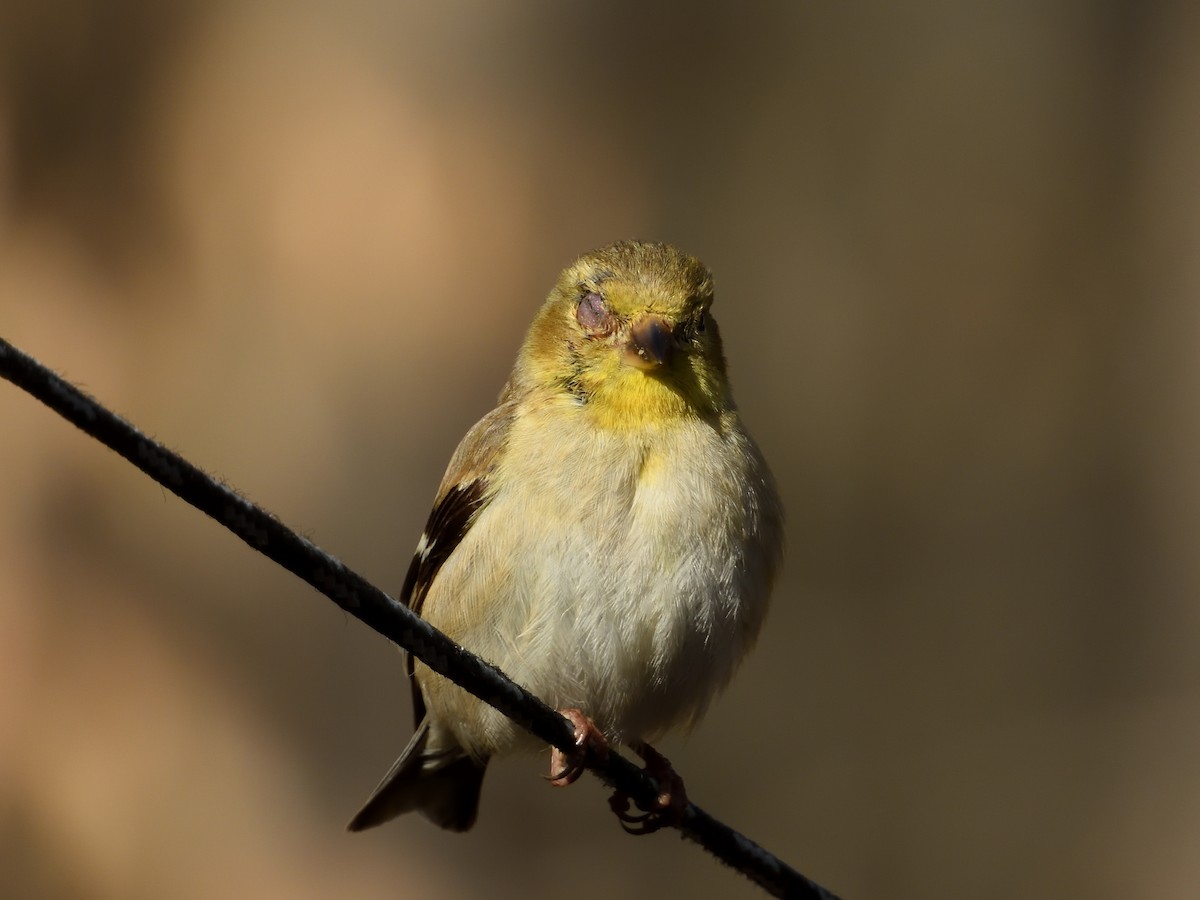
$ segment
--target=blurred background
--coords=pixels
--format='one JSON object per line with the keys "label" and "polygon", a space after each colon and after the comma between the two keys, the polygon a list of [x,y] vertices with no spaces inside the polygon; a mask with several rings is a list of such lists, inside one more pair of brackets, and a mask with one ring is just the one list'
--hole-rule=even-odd
{"label": "blurred background", "polygon": [[[395,593],[448,457],[465,430],[492,405],[531,317],[561,268],[581,252],[623,236],[673,241],[709,263],[739,403],[780,479],[789,513],[788,563],[765,634],[730,689],[695,733],[663,742],[697,802],[847,898],[1192,897],[1200,877],[1200,414],[1200,6],[1184,2],[690,4],[685,11],[630,2],[524,2],[8,0],[0,8],[0,333]],[[562,792],[544,785],[545,758],[504,761],[490,770],[478,828],[459,837],[412,817],[360,836],[342,828],[408,739],[411,721],[400,655],[387,643],[10,385],[0,383],[0,895],[13,898],[404,897],[757,897],[757,889],[670,834],[630,840],[618,828],[594,779]]]}

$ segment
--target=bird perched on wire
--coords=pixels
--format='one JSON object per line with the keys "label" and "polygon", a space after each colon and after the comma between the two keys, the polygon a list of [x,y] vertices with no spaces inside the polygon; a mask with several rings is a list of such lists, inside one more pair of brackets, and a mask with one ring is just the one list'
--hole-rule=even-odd
{"label": "bird perched on wire", "polygon": [[[579,753],[552,752],[551,782],[566,785],[578,776],[586,755],[612,743],[628,744],[662,775],[665,762],[645,742],[698,719],[757,637],[781,554],[782,514],[773,478],[732,401],[719,332],[712,315],[713,279],[701,262],[665,244],[621,241],[586,255],[565,270],[535,318],[498,405],[468,432],[449,463],[403,587],[402,602],[460,644],[489,661],[573,721]],[[348,828],[357,832],[415,809],[443,828],[466,831],[475,821],[488,759],[536,743],[497,710],[408,657],[417,730],[400,757]],[[668,778],[660,805],[678,810],[683,786]]]}

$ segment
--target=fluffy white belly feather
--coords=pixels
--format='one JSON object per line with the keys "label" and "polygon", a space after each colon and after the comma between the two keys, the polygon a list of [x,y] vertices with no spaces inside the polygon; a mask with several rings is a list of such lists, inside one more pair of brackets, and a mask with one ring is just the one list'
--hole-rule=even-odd
{"label": "fluffy white belly feather", "polygon": [[[779,514],[761,457],[733,412],[718,423],[690,419],[659,427],[603,434],[580,427],[560,409],[548,416],[528,415],[515,422],[497,483],[535,486],[538,499],[497,491],[432,583],[422,614],[461,644],[489,660],[554,708],[579,707],[613,741],[650,740],[672,725],[689,725],[728,679],[759,630],[780,547],[763,535],[779,533],[774,520]],[[417,671],[429,710],[466,750],[479,757],[503,753],[523,742],[524,733],[508,719],[459,688],[418,666]],[[690,452],[674,452],[682,441]],[[508,528],[506,541],[495,537]]]}

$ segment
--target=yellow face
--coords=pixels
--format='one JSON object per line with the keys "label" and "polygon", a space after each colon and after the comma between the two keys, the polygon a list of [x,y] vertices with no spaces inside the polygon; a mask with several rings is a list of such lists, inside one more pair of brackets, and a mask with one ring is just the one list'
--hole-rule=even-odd
{"label": "yellow face", "polygon": [[518,364],[517,377],[528,386],[559,388],[590,409],[610,428],[635,427],[683,416],[712,417],[729,405],[720,336],[709,310],[713,299],[712,277],[699,261],[665,244],[619,242],[586,255],[564,271],[531,328]]}

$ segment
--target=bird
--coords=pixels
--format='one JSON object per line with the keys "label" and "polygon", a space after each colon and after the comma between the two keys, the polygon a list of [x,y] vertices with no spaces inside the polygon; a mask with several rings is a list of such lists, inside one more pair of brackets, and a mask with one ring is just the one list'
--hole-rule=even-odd
{"label": "bird", "polygon": [[[783,551],[783,511],[773,476],[733,402],[713,301],[713,276],[700,261],[668,244],[625,240],[586,253],[563,271],[532,322],[496,407],[471,428],[452,455],[401,590],[401,599],[411,610],[567,716],[575,730],[579,754],[551,753],[551,781],[561,786],[577,778],[586,752],[624,743],[660,772],[665,761],[649,744],[670,730],[691,728],[724,686],[760,632]],[[406,665],[413,696],[415,732],[400,756],[347,828],[359,832],[414,810],[449,831],[467,831],[475,823],[488,760],[538,746],[535,739],[493,708],[409,656]],[[664,792],[660,805],[678,810],[682,781],[672,796]]]}

